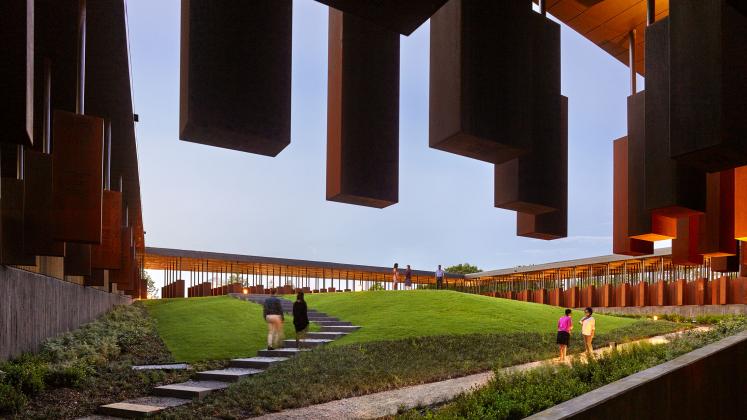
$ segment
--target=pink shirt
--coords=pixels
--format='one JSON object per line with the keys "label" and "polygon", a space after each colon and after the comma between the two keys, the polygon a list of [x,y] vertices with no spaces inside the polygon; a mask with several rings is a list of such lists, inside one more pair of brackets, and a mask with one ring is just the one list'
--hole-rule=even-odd
{"label": "pink shirt", "polygon": [[572,326],[572,322],[571,317],[567,316],[564,316],[559,319],[558,324],[558,331],[561,331],[570,332]]}

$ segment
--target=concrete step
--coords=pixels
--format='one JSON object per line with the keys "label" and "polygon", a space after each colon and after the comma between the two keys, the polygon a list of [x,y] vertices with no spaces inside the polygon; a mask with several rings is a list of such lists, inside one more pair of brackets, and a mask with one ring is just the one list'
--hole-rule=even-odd
{"label": "concrete step", "polygon": [[[311,348],[327,344],[333,341],[328,339],[305,339],[300,341],[301,347],[307,348]],[[285,348],[296,348],[296,340],[292,339],[287,339],[289,340],[284,340],[283,344]]]}
{"label": "concrete step", "polygon": [[321,326],[352,326],[352,322],[342,321],[311,321]]}
{"label": "concrete step", "polygon": [[348,325],[340,326],[336,326],[324,325],[320,327],[320,332],[345,332],[347,333],[355,331],[361,328],[360,326]]}
{"label": "concrete step", "polygon": [[263,372],[263,369],[251,368],[230,367],[225,369],[198,372],[196,376],[198,380],[205,381],[235,382],[243,378],[248,377]]}
{"label": "concrete step", "polygon": [[220,381],[187,381],[187,382],[175,384],[160,386],[153,389],[153,394],[159,396],[179,398],[190,399],[201,399],[213,391],[225,389],[230,384]]}
{"label": "concrete step", "polygon": [[335,340],[348,334],[345,332],[309,332],[306,334],[306,338],[311,339],[324,339]]}
{"label": "concrete step", "polygon": [[308,316],[309,321],[312,322],[317,322],[332,321],[332,322],[336,321],[340,321],[340,319],[333,317],[324,317],[312,316]]}
{"label": "concrete step", "polygon": [[304,351],[309,351],[309,349],[303,349],[291,348],[285,347],[287,348],[280,348],[272,350],[266,350],[268,349],[258,351],[258,356],[263,357],[292,357]]}
{"label": "concrete step", "polygon": [[229,362],[231,367],[242,368],[267,369],[272,365],[283,361],[288,360],[288,357],[253,357],[251,358],[243,358],[233,359]]}
{"label": "concrete step", "polygon": [[187,399],[164,397],[155,397],[149,396],[111,404],[103,405],[98,408],[98,413],[108,416],[131,418],[139,418],[152,416],[168,408],[189,404],[191,400]]}

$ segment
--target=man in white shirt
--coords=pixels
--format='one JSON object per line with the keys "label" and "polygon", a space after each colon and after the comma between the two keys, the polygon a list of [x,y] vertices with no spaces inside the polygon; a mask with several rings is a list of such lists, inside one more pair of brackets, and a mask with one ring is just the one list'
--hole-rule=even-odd
{"label": "man in white shirt", "polygon": [[592,343],[593,337],[595,333],[595,320],[592,315],[593,311],[591,307],[587,307],[584,312],[586,316],[579,322],[582,326],[582,335],[584,339],[585,346],[587,354],[591,357],[593,350]]}
{"label": "man in white shirt", "polygon": [[435,273],[437,290],[438,289],[442,289],[442,285],[444,276],[444,272],[441,267],[441,265],[438,265],[438,268]]}

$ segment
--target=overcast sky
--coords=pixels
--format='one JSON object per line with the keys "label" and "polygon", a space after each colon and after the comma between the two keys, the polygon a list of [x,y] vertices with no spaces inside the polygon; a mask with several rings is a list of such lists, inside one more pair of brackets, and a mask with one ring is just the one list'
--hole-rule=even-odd
{"label": "overcast sky", "polygon": [[437,264],[450,265],[465,262],[492,269],[607,254],[611,253],[612,211],[612,141],[626,134],[626,98],[629,93],[628,68],[567,27],[562,27],[562,93],[569,98],[569,238],[547,241],[516,237],[515,212],[493,208],[493,165],[428,148],[429,23],[401,40],[400,113],[400,203],[382,210],[325,201],[327,48],[327,7],[313,0],[294,0],[293,32],[292,143],[275,158],[266,157],[185,142],[178,140],[180,2],[176,0],[127,0],[135,109],[140,117],[137,133],[146,246],[186,249],[388,266],[395,262],[421,269],[434,269]]}

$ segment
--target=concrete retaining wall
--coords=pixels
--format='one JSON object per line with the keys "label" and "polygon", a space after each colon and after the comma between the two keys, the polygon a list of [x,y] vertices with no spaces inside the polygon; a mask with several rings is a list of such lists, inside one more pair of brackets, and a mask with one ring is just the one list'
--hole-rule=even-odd
{"label": "concrete retaining wall", "polygon": [[594,307],[594,313],[610,314],[637,315],[647,316],[669,314],[676,314],[690,318],[694,318],[699,316],[712,315],[742,314],[747,315],[747,305],[741,304],[729,304],[725,305],[696,305],[674,306],[655,306],[633,307]]}
{"label": "concrete retaining wall", "polygon": [[731,419],[743,418],[747,412],[747,362],[747,332],[742,332],[679,357],[673,360],[632,375],[529,417],[531,419]]}
{"label": "concrete retaining wall", "polygon": [[126,296],[108,293],[97,289],[86,287],[27,271],[0,265],[0,361],[27,351],[35,351],[44,340],[76,328],[85,323],[91,321],[116,305],[132,303],[132,299]]}

